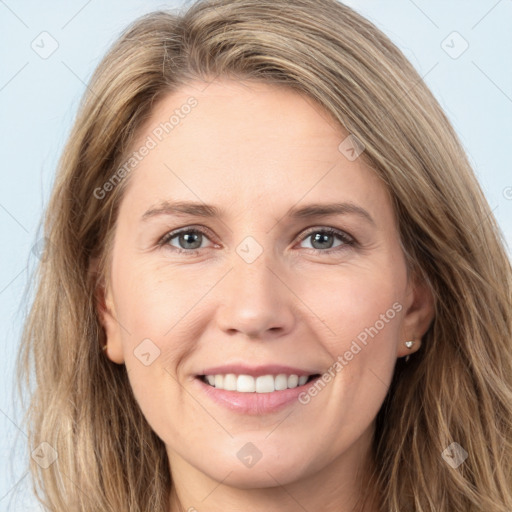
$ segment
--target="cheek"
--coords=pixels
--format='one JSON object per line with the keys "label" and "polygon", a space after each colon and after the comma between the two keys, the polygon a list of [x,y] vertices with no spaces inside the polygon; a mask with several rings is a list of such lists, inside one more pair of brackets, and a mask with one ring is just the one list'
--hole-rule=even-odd
{"label": "cheek", "polygon": [[199,272],[191,272],[182,268],[171,269],[156,265],[150,261],[138,260],[134,263],[127,260],[120,262],[117,271],[117,282],[116,307],[118,311],[120,320],[126,325],[125,338],[131,344],[139,342],[130,333],[157,340],[163,340],[172,341],[174,333],[181,328],[188,313],[192,311],[200,298],[208,290],[208,285],[203,275]]}
{"label": "cheek", "polygon": [[323,324],[321,336],[322,343],[333,359],[350,349],[353,341],[358,340],[362,346],[369,349],[371,340],[379,340],[378,344],[364,352],[393,350],[399,332],[405,279],[400,269],[382,265],[377,272],[375,268],[337,268],[312,277],[306,281],[303,277],[297,280],[297,294],[317,318],[314,322]]}
{"label": "cheek", "polygon": [[[338,429],[345,428],[354,436],[375,417],[385,397],[391,380],[396,359],[396,350],[403,313],[403,296],[405,274],[400,267],[382,266],[336,273],[336,279],[320,280],[323,294],[315,287],[309,297],[313,308],[317,308],[328,327],[327,334],[323,339],[332,361],[330,367],[324,374],[329,392],[312,390],[309,396],[304,397],[304,401],[313,400],[324,410],[329,410],[329,428],[334,436]],[[329,408],[331,395],[337,397],[332,402],[343,405]]]}
{"label": "cheek", "polygon": [[[331,362],[324,375],[325,381],[303,397],[304,403],[314,402],[329,417],[328,428],[334,438],[339,429],[347,429],[347,436],[356,436],[363,426],[368,426],[377,413],[384,399],[391,381],[396,360],[396,350],[403,313],[403,295],[405,274],[400,268],[381,265],[377,273],[376,267],[357,270],[353,268],[335,272],[331,276],[317,279],[307,295],[305,288],[302,293],[309,306],[318,316],[324,325],[322,339],[323,348],[328,352]],[[340,439],[338,448],[341,448],[347,438]],[[332,406],[332,402],[343,406]],[[324,393],[324,387],[330,390]]]}
{"label": "cheek", "polygon": [[117,271],[117,289],[116,305],[123,328],[121,332],[124,358],[133,391],[146,417],[155,429],[153,422],[165,417],[164,411],[170,412],[161,404],[173,404],[173,408],[180,407],[181,402],[186,399],[177,380],[183,377],[183,366],[190,354],[194,351],[209,318],[208,313],[203,310],[205,302],[201,301],[218,279],[210,279],[203,270],[197,269],[191,270],[184,267],[172,268],[168,265],[156,264],[151,261],[137,261],[135,265],[127,260],[120,262]]}

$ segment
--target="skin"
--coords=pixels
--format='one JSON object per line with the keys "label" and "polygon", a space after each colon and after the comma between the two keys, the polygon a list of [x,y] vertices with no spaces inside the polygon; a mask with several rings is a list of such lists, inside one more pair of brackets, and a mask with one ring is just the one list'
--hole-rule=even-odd
{"label": "skin", "polygon": [[[166,445],[174,484],[169,511],[178,512],[177,497],[184,510],[294,512],[299,509],[350,512],[359,496],[363,466],[371,467],[370,449],[375,418],[386,395],[397,359],[418,350],[419,341],[409,350],[403,342],[421,338],[433,317],[432,297],[425,286],[408,276],[389,194],[374,172],[359,158],[351,162],[337,147],[349,135],[318,104],[297,93],[274,85],[217,80],[207,85],[196,82],[170,94],[157,105],[134,147],[139,148],[149,135],[192,95],[199,104],[134,169],[121,204],[113,247],[111,281],[100,301],[101,318],[107,334],[107,356],[115,363],[126,365],[133,391],[148,422]],[[239,414],[213,402],[200,392],[193,379],[203,368],[232,362],[253,365],[274,363],[326,371],[364,329],[370,327],[397,302],[402,308],[307,405],[296,402],[280,411],[257,416]],[[159,215],[141,221],[142,214],[163,200],[205,202],[226,210],[222,218],[206,218],[188,215]],[[374,223],[353,213],[291,220],[286,216],[290,207],[343,201],[366,209]],[[177,236],[162,247],[157,243],[166,233],[189,226],[208,229],[196,254]],[[355,246],[329,234],[323,246],[316,245],[307,228],[330,228],[346,233],[356,240]],[[148,337],[161,353],[148,367],[133,354],[137,346]],[[235,250],[250,235],[264,251],[250,264]],[[263,456],[251,469],[242,464],[236,453],[250,441]],[[378,502],[369,503],[365,510],[376,511]],[[190,253],[176,253],[177,247]]]}

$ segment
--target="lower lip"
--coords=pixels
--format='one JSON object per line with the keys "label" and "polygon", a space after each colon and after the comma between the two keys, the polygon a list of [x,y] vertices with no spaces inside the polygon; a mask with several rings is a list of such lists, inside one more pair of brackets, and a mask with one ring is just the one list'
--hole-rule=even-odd
{"label": "lower lip", "polygon": [[236,412],[248,415],[260,415],[272,413],[280,410],[294,403],[299,403],[298,398],[300,394],[308,389],[319,377],[315,378],[303,385],[295,388],[266,393],[246,392],[228,391],[216,388],[207,384],[197,377],[193,380],[209,398],[216,403]]}

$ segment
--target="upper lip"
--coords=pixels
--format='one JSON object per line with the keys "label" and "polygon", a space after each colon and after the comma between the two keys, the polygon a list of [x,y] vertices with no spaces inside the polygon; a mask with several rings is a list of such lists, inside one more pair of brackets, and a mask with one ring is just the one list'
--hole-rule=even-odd
{"label": "upper lip", "polygon": [[281,365],[269,365],[251,366],[240,364],[231,364],[206,368],[198,375],[223,375],[227,374],[248,375],[255,377],[266,375],[274,375],[283,374],[290,375],[294,374],[298,376],[308,376],[320,373],[318,371]]}

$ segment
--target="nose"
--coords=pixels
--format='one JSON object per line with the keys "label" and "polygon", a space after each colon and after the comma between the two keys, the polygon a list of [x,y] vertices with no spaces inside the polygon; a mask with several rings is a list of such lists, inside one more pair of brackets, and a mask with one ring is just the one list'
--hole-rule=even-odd
{"label": "nose", "polygon": [[283,336],[293,330],[296,317],[292,292],[285,283],[285,279],[274,270],[265,256],[265,251],[255,262],[248,263],[236,255],[232,269],[225,278],[219,291],[220,303],[217,309],[217,324],[222,331],[232,336],[238,333],[252,339],[271,339]]}

